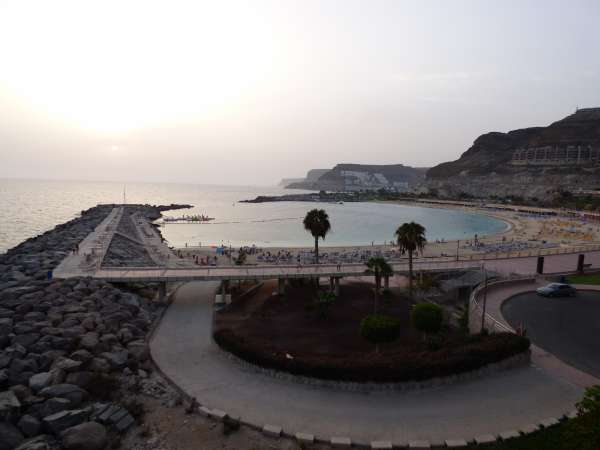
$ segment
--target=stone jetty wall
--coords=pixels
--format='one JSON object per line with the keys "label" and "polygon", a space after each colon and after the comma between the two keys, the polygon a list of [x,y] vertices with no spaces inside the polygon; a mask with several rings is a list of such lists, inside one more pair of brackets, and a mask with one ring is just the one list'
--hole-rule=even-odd
{"label": "stone jetty wall", "polygon": [[[47,274],[111,212],[113,205],[95,207],[83,212],[81,216],[24,242],[0,256],[0,450],[18,449],[23,450],[54,448],[74,448],[100,449],[105,447],[110,437],[131,427],[135,421],[127,409],[131,402],[131,392],[166,390],[152,381],[148,349],[145,339],[154,318],[158,313],[157,308],[150,300],[101,281],[90,279],[47,280]],[[151,219],[159,216],[161,208],[142,207]]]}

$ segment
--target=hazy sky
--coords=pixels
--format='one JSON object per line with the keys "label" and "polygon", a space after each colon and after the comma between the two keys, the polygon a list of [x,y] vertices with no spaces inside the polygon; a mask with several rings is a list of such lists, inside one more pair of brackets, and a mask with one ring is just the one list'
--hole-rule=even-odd
{"label": "hazy sky", "polygon": [[429,166],[458,157],[480,133],[548,124],[573,112],[576,106],[600,106],[600,1],[448,1],[309,1],[172,1],[0,0],[0,177],[57,178],[125,181],[175,181],[228,184],[273,184],[283,177],[301,176],[310,168],[330,167],[339,162]]}

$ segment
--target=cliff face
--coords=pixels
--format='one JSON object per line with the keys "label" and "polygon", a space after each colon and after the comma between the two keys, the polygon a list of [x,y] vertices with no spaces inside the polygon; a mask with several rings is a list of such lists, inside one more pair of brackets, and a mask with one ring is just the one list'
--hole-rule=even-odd
{"label": "cliff face", "polygon": [[303,183],[294,183],[286,186],[290,188],[335,191],[347,191],[387,189],[405,190],[423,181],[426,168],[413,168],[399,164],[391,165],[337,164],[333,169],[325,171],[316,179],[308,177]]}
{"label": "cliff face", "polygon": [[549,198],[558,190],[592,189],[600,186],[600,108],[580,109],[576,113],[545,127],[538,127],[515,130],[505,133],[494,132],[485,134],[477,138],[473,144],[458,160],[441,164],[430,169],[426,175],[428,187],[437,189],[442,195],[455,196],[462,192],[478,197],[493,195],[516,195],[527,197]]}

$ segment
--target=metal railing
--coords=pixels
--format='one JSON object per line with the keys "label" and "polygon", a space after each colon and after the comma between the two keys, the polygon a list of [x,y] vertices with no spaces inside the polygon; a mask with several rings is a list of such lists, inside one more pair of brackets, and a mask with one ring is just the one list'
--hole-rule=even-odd
{"label": "metal railing", "polygon": [[477,286],[473,291],[469,299],[469,321],[476,320],[476,324],[480,329],[482,318],[485,322],[484,327],[489,333],[502,332],[515,332],[512,328],[501,322],[486,311],[484,317],[483,304],[478,300],[487,288],[487,295],[492,290],[504,284],[512,284],[522,282],[535,282],[537,278],[530,276],[514,275],[490,282],[486,285],[482,283]]}

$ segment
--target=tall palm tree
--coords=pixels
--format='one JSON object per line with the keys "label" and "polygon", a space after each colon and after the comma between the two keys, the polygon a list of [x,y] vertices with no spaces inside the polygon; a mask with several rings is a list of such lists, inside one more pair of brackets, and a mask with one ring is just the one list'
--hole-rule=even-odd
{"label": "tall palm tree", "polygon": [[399,248],[402,254],[408,253],[409,261],[409,294],[412,298],[413,290],[413,254],[416,250],[422,252],[427,242],[425,236],[425,228],[421,225],[413,221],[413,222],[403,224],[396,230],[395,234]]}
{"label": "tall palm tree", "polygon": [[323,209],[313,209],[307,213],[303,221],[304,228],[309,232],[310,232],[315,239],[315,259],[317,264],[319,263],[318,248],[318,239],[320,238],[325,239],[326,234],[331,230],[331,226],[328,215]]}
{"label": "tall palm tree", "polygon": [[374,304],[375,313],[377,312],[377,308],[379,293],[381,286],[381,281],[382,277],[386,277],[393,274],[393,270],[392,268],[383,257],[372,257],[366,263],[367,269],[367,273],[374,275],[375,279],[375,306]]}

